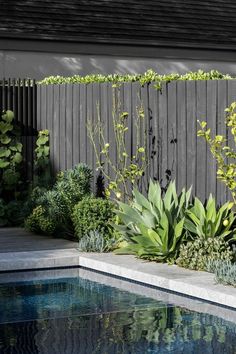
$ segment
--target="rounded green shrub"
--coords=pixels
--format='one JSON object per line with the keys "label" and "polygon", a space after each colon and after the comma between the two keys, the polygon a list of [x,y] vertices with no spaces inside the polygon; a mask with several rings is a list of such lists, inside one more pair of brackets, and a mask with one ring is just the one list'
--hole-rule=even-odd
{"label": "rounded green shrub", "polygon": [[33,232],[46,234],[50,235],[54,233],[55,229],[55,225],[53,221],[47,216],[46,211],[41,205],[34,209],[31,215],[26,219],[25,224],[25,228]]}
{"label": "rounded green shrub", "polygon": [[233,258],[233,253],[228,243],[221,238],[212,238],[210,237],[206,239],[202,238],[198,238],[192,241],[187,242],[187,244],[182,244],[180,247],[180,251],[179,256],[176,261],[176,265],[186,268],[194,270],[207,270],[207,266],[210,260],[220,260],[231,261]]}
{"label": "rounded green shrub", "polygon": [[109,224],[114,218],[114,204],[110,201],[106,199],[90,197],[87,197],[78,203],[74,208],[72,216],[72,219],[75,231],[76,237],[80,239],[91,231],[95,230],[100,233],[105,237],[110,237],[112,232],[111,227]]}

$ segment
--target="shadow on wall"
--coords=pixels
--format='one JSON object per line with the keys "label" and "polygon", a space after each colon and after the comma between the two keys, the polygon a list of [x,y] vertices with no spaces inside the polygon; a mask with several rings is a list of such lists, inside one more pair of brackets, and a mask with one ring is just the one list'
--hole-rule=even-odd
{"label": "shadow on wall", "polygon": [[59,54],[24,52],[8,52],[0,53],[0,73],[1,77],[20,77],[41,79],[47,76],[55,75],[70,76],[76,74],[85,75],[93,73],[100,73],[104,74],[117,73],[125,74],[126,73],[142,73],[151,68],[156,71],[162,74],[173,72],[183,73],[200,69],[207,71],[214,69],[223,73],[227,73],[236,75],[236,63],[230,62],[204,60],[192,60],[153,58],[137,58],[131,57],[97,56],[81,55],[67,56]]}

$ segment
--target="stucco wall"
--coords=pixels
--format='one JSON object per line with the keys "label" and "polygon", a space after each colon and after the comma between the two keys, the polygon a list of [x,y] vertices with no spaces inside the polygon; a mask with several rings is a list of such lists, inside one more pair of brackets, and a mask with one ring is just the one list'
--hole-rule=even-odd
{"label": "stucco wall", "polygon": [[58,49],[52,52],[48,51],[24,50],[14,50],[0,47],[0,77],[27,77],[39,79],[52,75],[69,75],[78,74],[85,75],[91,73],[101,73],[105,74],[112,73],[141,73],[151,68],[161,73],[165,73],[174,72],[183,73],[187,71],[194,71],[199,69],[208,70],[215,69],[225,73],[236,74],[236,55],[232,53],[228,56],[209,51],[198,52],[184,51],[179,50],[170,52],[156,51],[148,52],[145,58],[145,49],[138,50],[134,53],[122,51],[124,52],[118,56],[114,50],[112,56],[110,53],[103,55],[101,49],[97,51],[94,48],[93,53],[82,54],[78,53],[67,53],[62,49],[60,53]]}

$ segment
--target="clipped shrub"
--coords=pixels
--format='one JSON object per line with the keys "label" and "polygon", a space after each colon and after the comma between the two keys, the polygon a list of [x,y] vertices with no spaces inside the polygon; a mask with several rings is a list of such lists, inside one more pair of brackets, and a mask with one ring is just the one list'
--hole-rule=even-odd
{"label": "clipped shrub", "polygon": [[185,235],[184,225],[185,219],[185,213],[188,206],[191,193],[191,189],[186,192],[184,188],[178,197],[176,190],[175,181],[170,183],[163,198],[160,183],[154,183],[150,181],[149,189],[147,198],[142,195],[138,190],[134,189],[133,193],[134,199],[131,205],[119,202],[119,208],[116,212],[120,220],[120,225],[113,226],[123,234],[124,238],[128,243],[128,245],[119,249],[116,253],[123,254],[133,254],[140,258],[161,262],[171,262],[177,257],[181,243]]}
{"label": "clipped shrub", "polygon": [[33,211],[31,215],[26,219],[25,224],[26,229],[27,229],[33,232],[46,234],[51,235],[54,233],[55,229],[55,225],[53,221],[48,217],[46,211],[42,206],[37,206]]}
{"label": "clipped shrub", "polygon": [[80,239],[78,247],[78,250],[82,252],[100,252],[98,253],[113,251],[116,246],[117,242],[115,238],[116,237],[110,238],[105,238],[102,233],[99,232],[95,230],[91,230]]}
{"label": "clipped shrub", "polygon": [[229,245],[224,239],[219,237],[217,238],[212,238],[210,237],[205,239],[201,237],[194,240],[181,245],[180,248],[179,256],[176,261],[176,264],[181,267],[187,268],[193,270],[207,270],[208,265],[209,261],[218,261],[223,260],[232,261],[234,254]]}
{"label": "clipped shrub", "polygon": [[74,208],[72,218],[76,236],[79,240],[91,231],[95,230],[106,238],[111,237],[112,231],[110,224],[114,218],[114,205],[110,200],[100,198],[88,197],[79,202]]}
{"label": "clipped shrub", "polygon": [[235,287],[236,287],[236,264],[235,264],[228,260],[209,260],[207,263],[206,270],[210,272],[214,273],[216,282],[219,283],[226,285],[231,285]]}

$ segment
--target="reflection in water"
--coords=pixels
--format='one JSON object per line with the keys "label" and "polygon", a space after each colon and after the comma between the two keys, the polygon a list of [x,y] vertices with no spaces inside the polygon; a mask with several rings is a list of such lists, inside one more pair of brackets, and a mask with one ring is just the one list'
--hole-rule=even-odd
{"label": "reflection in water", "polygon": [[5,354],[98,354],[143,354],[147,353],[204,354],[212,353],[217,354],[236,354],[236,324],[224,320],[207,314],[199,313],[178,307],[168,305],[145,297],[79,278],[79,279],[66,279],[54,281],[40,281],[36,283],[25,283],[0,286],[0,353]]}

